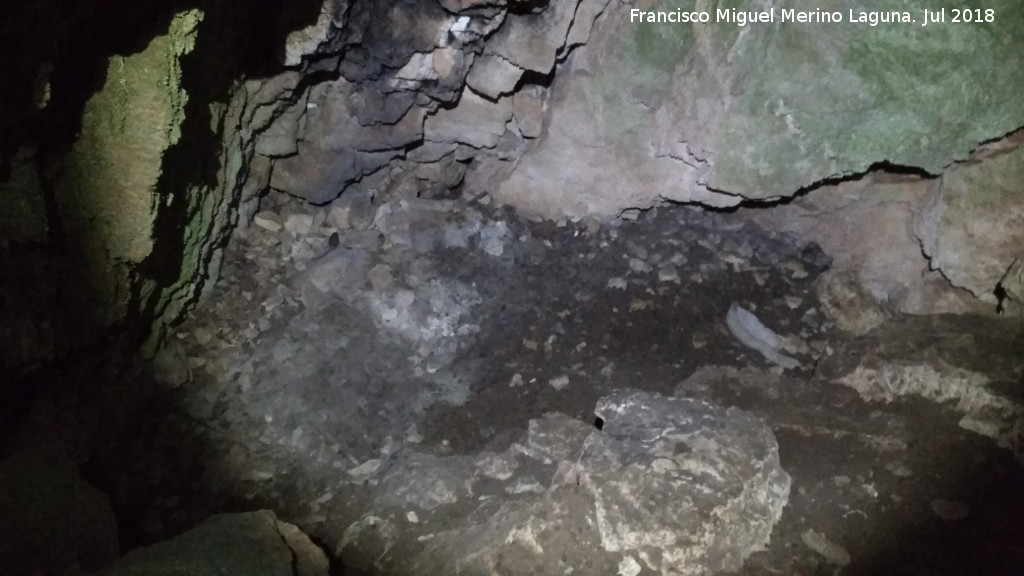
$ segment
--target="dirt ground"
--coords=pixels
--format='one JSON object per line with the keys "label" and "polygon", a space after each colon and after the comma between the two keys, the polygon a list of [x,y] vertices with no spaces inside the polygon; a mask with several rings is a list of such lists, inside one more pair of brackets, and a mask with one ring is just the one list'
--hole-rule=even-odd
{"label": "dirt ground", "polygon": [[[830,261],[817,247],[761,230],[738,213],[715,213],[681,207],[657,209],[620,224],[525,222],[508,213],[476,206],[476,216],[434,218],[410,212],[406,228],[343,233],[334,250],[327,225],[309,245],[327,250],[306,259],[289,259],[301,237],[251,228],[228,247],[223,276],[210,297],[179,330],[172,358],[182,363],[176,377],[167,378],[151,414],[127,442],[110,443],[89,466],[90,477],[112,495],[127,548],[177,533],[216,511],[269,507],[310,534],[331,553],[364,503],[374,474],[406,444],[438,455],[506,448],[534,417],[556,411],[592,423],[595,400],[613,389],[626,387],[696,396],[749,411],[765,419],[776,433],[783,468],[792,476],[791,497],[765,551],[754,553],[739,574],[804,576],[1024,574],[1024,473],[1012,454],[987,438],[961,428],[956,407],[914,397],[872,403],[822,374],[819,364],[849,348],[852,337],[834,328],[817,299],[813,285]],[[735,340],[723,322],[731,303],[739,303],[779,334],[798,337],[806,346],[794,355],[802,366],[785,372]],[[376,280],[340,296],[310,289],[311,270],[344,250],[368,256],[370,263],[349,263],[374,271]],[[283,201],[270,207],[283,215],[304,210]],[[1006,387],[1024,388],[1019,368]]]}

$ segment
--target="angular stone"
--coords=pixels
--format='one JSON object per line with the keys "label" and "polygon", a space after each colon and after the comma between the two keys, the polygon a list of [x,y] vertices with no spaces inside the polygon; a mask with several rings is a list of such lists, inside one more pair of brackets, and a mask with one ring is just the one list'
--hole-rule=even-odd
{"label": "angular stone", "polygon": [[518,15],[512,16],[487,44],[487,52],[501,57],[520,68],[546,74],[552,70],[557,54],[565,44],[566,38],[576,12],[580,0],[568,0],[548,3],[544,10],[536,14]]}
{"label": "angular stone", "polygon": [[368,153],[351,150],[328,151],[317,145],[300,143],[298,155],[276,160],[270,182],[270,187],[305,199],[316,204],[324,204],[338,197],[345,188],[363,176],[375,171],[401,153],[397,152]]}
{"label": "angular stone", "polygon": [[446,143],[451,142],[463,143],[478,148],[494,148],[498,143],[512,114],[511,98],[503,98],[497,102],[491,102],[466,89],[456,107],[452,109],[441,109],[426,119],[424,136],[427,141]]}
{"label": "angular stone", "polygon": [[257,212],[253,217],[253,224],[271,232],[279,232],[282,228],[282,224],[280,216],[274,212],[266,211]]}
{"label": "angular stone", "polygon": [[[389,556],[381,568],[394,573],[450,573],[456,566],[467,573],[497,573],[519,576],[544,572],[540,567],[587,565],[591,574],[614,574],[625,556],[656,575],[695,576],[738,569],[747,555],[764,545],[788,498],[790,478],[779,466],[778,448],[771,431],[762,421],[741,410],[720,408],[699,400],[666,397],[641,391],[619,390],[600,400],[595,411],[604,425],[602,430],[556,413],[530,422],[528,434],[504,453],[485,452],[476,456],[439,457],[405,452],[381,482],[365,519],[349,526],[340,551],[358,567],[379,559],[390,541],[432,534],[421,551],[410,557]],[[443,531],[385,520],[412,512],[432,510],[442,505],[465,516]],[[365,520],[379,518],[372,527]],[[377,537],[388,533],[388,542]]]}
{"label": "angular stone", "polygon": [[483,55],[475,60],[466,81],[468,86],[476,92],[495,100],[502,96],[512,92],[522,75],[523,70],[502,57],[495,55]]}
{"label": "angular stone", "polygon": [[[370,88],[353,84],[340,77],[332,82],[318,86],[312,91],[309,101],[314,107],[307,112],[307,128],[304,137],[308,142],[312,142],[326,150],[356,150],[366,152],[373,152],[399,149],[422,139],[425,110],[420,107],[413,107],[407,98],[378,95]],[[371,121],[373,117],[389,121],[394,115],[398,118],[387,123]],[[400,115],[396,113],[403,108],[405,113]]]}
{"label": "angular stone", "polygon": [[921,214],[918,229],[924,251],[931,257],[931,266],[940,270],[954,286],[966,289],[987,302],[995,304],[994,288],[1014,260],[1024,254],[1024,190],[1020,187],[1024,179],[1024,146],[1013,151],[972,163],[959,164],[949,168],[942,177],[939,191],[930,206]]}
{"label": "angular stone", "polygon": [[302,236],[308,235],[311,230],[313,222],[313,216],[308,214],[289,214],[284,221],[284,229],[295,235]]}

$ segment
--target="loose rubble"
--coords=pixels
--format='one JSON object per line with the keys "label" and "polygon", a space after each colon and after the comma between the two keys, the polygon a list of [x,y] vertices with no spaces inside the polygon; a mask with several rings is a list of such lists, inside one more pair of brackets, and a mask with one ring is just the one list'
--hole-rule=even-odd
{"label": "loose rubble", "polygon": [[[694,565],[754,575],[767,568],[807,574],[824,558],[800,542],[808,528],[844,547],[853,566],[869,541],[846,536],[828,501],[859,507],[872,517],[908,507],[912,493],[935,480],[918,446],[947,446],[915,439],[958,430],[944,407],[924,424],[907,410],[906,385],[872,398],[840,385],[852,378],[878,385],[865,370],[894,370],[901,358],[930,368],[942,383],[957,374],[923,346],[859,366],[848,362],[870,346],[889,352],[914,324],[887,310],[873,330],[855,336],[837,327],[837,316],[856,314],[844,304],[825,307],[819,299],[828,257],[790,237],[768,234],[739,214],[712,214],[688,208],[647,210],[634,220],[607,223],[528,221],[479,200],[351,199],[319,207],[278,196],[265,199],[259,210],[281,227],[254,225],[236,233],[214,294],[176,333],[177,351],[168,356],[165,385],[181,401],[166,425],[181,442],[169,451],[203,473],[202,494],[184,485],[148,511],[154,536],[184,525],[202,506],[183,512],[177,502],[242,502],[275,510],[358,569],[385,566],[439,571],[461,558],[483,570],[514,553],[519,560],[513,574],[591,564],[604,572],[643,570],[678,575],[683,558],[703,558]],[[523,430],[558,424],[552,439],[588,438],[581,454],[592,453],[622,422],[608,400],[636,388],[665,398],[646,403],[668,419],[694,397],[729,411],[736,405],[764,419],[779,442],[779,474],[798,472],[784,512],[784,483],[772,481],[774,498],[752,517],[722,519],[715,538],[738,526],[754,527],[726,557],[708,547],[650,549],[644,530],[687,531],[680,519],[630,521],[599,501],[694,464],[653,456],[641,476],[616,471],[604,486],[588,462],[559,448],[558,458],[520,449]],[[963,366],[989,378],[957,396],[974,429],[1010,445],[1019,404],[990,385],[1019,373],[1010,353],[1003,365]],[[756,311],[753,346],[736,338],[729,309]],[[590,559],[557,560],[558,533],[573,534],[565,550],[591,551]],[[999,333],[985,328],[969,345],[1007,351]],[[851,454],[857,466],[810,456]],[[707,482],[713,475],[700,475],[700,491],[722,494]],[[151,456],[129,451],[119,457],[145,462]],[[936,401],[949,397],[920,390]],[[668,488],[650,488],[654,499]],[[934,338],[938,327],[920,331]]]}

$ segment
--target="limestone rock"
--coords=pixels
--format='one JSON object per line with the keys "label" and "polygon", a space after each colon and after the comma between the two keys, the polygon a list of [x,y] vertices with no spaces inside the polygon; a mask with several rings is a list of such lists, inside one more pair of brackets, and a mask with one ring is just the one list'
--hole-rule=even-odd
{"label": "limestone rock", "polygon": [[579,0],[570,0],[550,3],[540,13],[514,16],[507,20],[505,24],[488,43],[487,50],[521,69],[530,70],[544,74],[549,73],[554,66],[556,57],[564,46],[569,29],[572,24],[579,4]]}
{"label": "limestone rock", "polygon": [[[354,150],[368,152],[398,149],[422,139],[425,109],[418,107],[409,108],[392,123],[367,123],[367,108],[373,108],[379,111],[378,118],[387,119],[394,115],[389,107],[396,104],[398,111],[407,105],[401,98],[381,97],[381,102],[376,106],[372,100],[368,100],[367,91],[359,89],[342,78],[330,83],[318,85],[310,96],[310,101],[314,106],[307,114],[308,119],[305,139],[327,150]],[[362,119],[352,108],[353,101],[358,94],[364,101]]]}
{"label": "limestone rock", "polygon": [[[837,284],[829,284],[835,277],[824,278],[819,282],[820,296],[829,302],[827,312],[840,322],[841,329],[861,332],[852,324],[862,324],[864,329],[880,320],[872,310],[881,305],[890,310],[916,314],[982,312],[964,291],[955,289],[936,272],[929,272],[927,259],[922,255],[921,244],[915,231],[938,191],[934,181],[885,173],[876,173],[854,181],[821,187],[791,202],[766,210],[754,209],[742,211],[766,229],[792,234],[816,242],[833,258],[835,269],[855,271],[854,275]],[[858,304],[851,300],[861,297],[869,298]],[[857,310],[868,314],[860,319]],[[842,309],[850,309],[847,317]]]}
{"label": "limestone rock", "polygon": [[[673,398],[632,390],[618,390],[600,400],[595,411],[603,423],[602,431],[557,413],[531,421],[527,435],[502,454],[486,452],[475,456],[441,457],[407,454],[383,477],[369,512],[347,530],[337,550],[359,567],[385,557],[381,552],[392,549],[381,569],[411,573],[446,573],[456,568],[468,573],[500,573],[512,575],[561,572],[567,567],[588,566],[589,573],[615,573],[616,566],[637,564],[659,575],[700,575],[739,568],[747,555],[764,545],[788,498],[790,478],[779,466],[777,445],[771,431],[759,420],[741,410],[720,408],[699,400]],[[465,520],[431,525],[440,508]],[[396,521],[411,514],[428,520],[415,524]]]}
{"label": "limestone rock", "polygon": [[916,396],[938,402],[950,402],[963,415],[959,426],[982,435],[997,439],[1008,447],[1015,421],[1024,414],[1024,407],[1013,393],[1009,393],[998,383],[1015,381],[1023,367],[1019,352],[1024,344],[1024,335],[1020,330],[1019,319],[965,315],[934,315],[930,316],[903,316],[890,320],[872,332],[851,341],[819,361],[818,372],[830,381],[853,388],[868,400],[888,402],[903,396]]}
{"label": "limestone rock", "polygon": [[476,59],[467,78],[467,85],[476,92],[493,99],[512,93],[522,75],[523,69],[497,55],[486,55]]}
{"label": "limestone rock", "polygon": [[267,128],[285,109],[289,108],[294,100],[295,92],[302,78],[301,73],[290,71],[276,75],[266,80],[250,80],[245,83],[244,88],[248,96],[245,117],[252,130],[261,131]]}
{"label": "limestone rock", "polygon": [[863,335],[878,327],[889,317],[876,299],[863,288],[856,273],[852,271],[832,270],[819,277],[816,284],[817,294],[825,314],[835,321],[840,329],[858,335]]}
{"label": "limestone rock", "polygon": [[370,153],[351,150],[326,150],[319,145],[300,143],[298,155],[280,159],[275,163],[270,182],[271,187],[318,204],[329,202],[337,197],[353,182],[385,165],[391,159],[401,154],[397,151],[393,152]]}
{"label": "limestone rock", "polygon": [[364,249],[337,249],[327,254],[314,265],[305,271],[300,289],[304,303],[310,307],[323,300],[324,296],[332,294],[344,298],[353,298],[356,292],[364,287],[371,262],[369,252]]}
{"label": "limestone rock", "polygon": [[182,574],[245,574],[251,576],[276,576],[282,574],[301,576],[328,576],[328,561],[326,555],[295,526],[277,519],[273,512],[267,510],[242,514],[223,514],[211,517],[198,527],[170,540],[132,551],[110,568],[99,572],[96,576],[170,576]]}
{"label": "limestone rock", "polygon": [[[629,3],[611,3],[585,46],[575,51],[554,79],[546,138],[524,155],[514,173],[497,189],[498,200],[551,216],[613,215],[629,207],[648,207],[664,199],[723,207],[737,204],[743,198],[766,200],[788,196],[825,180],[861,173],[882,162],[915,167],[934,175],[984,141],[1003,136],[1024,124],[1024,102],[1014,96],[1024,79],[1024,70],[1006,75],[1000,51],[986,48],[991,41],[1024,48],[1015,19],[995,19],[990,28],[927,28],[910,24],[790,26],[780,22],[749,27],[715,24],[687,26],[629,23]],[[503,52],[503,38],[495,38],[494,52],[527,69],[543,68],[548,61]],[[892,67],[906,71],[897,81],[867,64],[880,54],[895,55]],[[971,123],[949,123],[948,118],[964,108],[985,110]],[[1010,0],[1001,0],[992,9],[1013,11]],[[788,0],[773,9],[801,9],[798,3]],[[916,92],[918,85],[934,86],[923,100]],[[809,61],[805,56],[808,45],[821,57]],[[877,139],[877,125],[886,125],[886,138]],[[994,100],[1013,104],[994,108],[985,103]],[[905,32],[893,35],[895,25]],[[970,68],[956,62],[972,61]]]}
{"label": "limestone rock", "polygon": [[931,257],[931,266],[937,269],[955,286],[967,289],[977,297],[994,304],[996,300],[993,291],[1011,263],[1024,253],[1024,192],[1020,185],[1024,180],[1024,146],[1013,151],[972,163],[954,165],[943,176],[938,193],[921,217],[918,229],[924,251]]}
{"label": "limestone rock", "polygon": [[466,89],[463,93],[458,105],[452,109],[442,109],[425,120],[425,139],[434,142],[457,142],[467,144],[476,148],[494,148],[498,143],[501,135],[505,132],[507,124],[512,115],[512,98],[503,98],[495,102],[491,102]]}

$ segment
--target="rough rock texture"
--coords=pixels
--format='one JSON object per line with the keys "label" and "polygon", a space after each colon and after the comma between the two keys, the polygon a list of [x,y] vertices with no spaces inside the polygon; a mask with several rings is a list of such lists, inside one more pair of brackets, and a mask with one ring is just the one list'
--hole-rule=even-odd
{"label": "rough rock texture", "polygon": [[153,252],[158,205],[166,201],[157,190],[161,174],[162,156],[180,137],[188,96],[182,88],[180,58],[192,50],[203,13],[193,10],[176,15],[165,35],[155,37],[146,49],[136,54],[111,58],[104,88],[90,99],[83,113],[81,135],[68,156],[57,183],[57,202],[64,233],[75,256],[70,280],[76,287],[71,305],[92,315],[78,318],[83,324],[73,331],[73,337],[92,337],[98,330],[121,321],[128,315],[133,269]]}
{"label": "rough rock texture", "polygon": [[1005,446],[1009,445],[1014,423],[1024,412],[1019,383],[1024,366],[1019,351],[1024,349],[1024,335],[1018,318],[997,318],[970,316],[935,315],[930,316],[903,317],[888,322],[869,334],[852,341],[818,363],[821,375],[833,382],[853,388],[868,400],[890,402],[902,396],[919,396],[933,401],[955,403],[956,410],[964,414],[960,422],[961,427],[998,440]]}
{"label": "rough rock texture", "polygon": [[[0,218],[0,260],[5,270],[18,270],[0,278],[0,365],[26,370],[46,359],[74,357],[84,349],[124,337],[130,348],[147,339],[147,353],[216,274],[220,250],[239,213],[244,219],[257,194],[265,190],[271,167],[266,156],[254,156],[253,141],[266,154],[287,154],[295,145],[265,126],[299,99],[289,91],[285,74],[281,93],[249,95],[238,77],[248,74],[267,76],[266,51],[239,48],[252,40],[248,28],[256,25],[280,58],[286,32],[324,22],[321,1],[307,14],[308,1],[289,5],[287,16],[269,26],[250,17],[274,19],[274,14],[250,5],[222,2],[175,13],[166,7],[135,8],[107,2],[101,10],[87,1],[70,8],[41,2],[9,15],[3,24],[3,50],[33,56],[4,63],[5,86],[0,135],[0,198],[6,208]],[[113,21],[107,12],[122,15]],[[98,32],[82,36],[82,29]]]}
{"label": "rough rock texture", "polygon": [[113,512],[106,496],[83,479],[65,455],[49,447],[34,446],[23,448],[0,463],[0,562],[6,574],[19,575],[42,574],[66,574],[70,569],[96,570],[114,560],[118,553],[118,535]]}
{"label": "rough rock texture", "polygon": [[[1006,72],[1003,56],[1008,46],[1020,47],[1021,14],[1009,0],[991,5],[998,17],[984,26],[924,27],[912,24],[782,24],[780,10],[803,7],[792,1],[775,5],[776,22],[742,27],[720,22],[690,25],[629,23],[630,4],[612,4],[593,37],[556,76],[547,138],[528,152],[510,178],[498,186],[501,200],[547,214],[613,214],[630,207],[646,207],[662,198],[728,207],[743,199],[778,199],[825,180],[864,172],[879,163],[916,167],[934,175],[984,141],[1003,136],[1024,124],[1024,105],[1014,96],[1024,80],[1021,70]],[[927,2],[908,2],[902,7],[918,19]],[[647,6],[670,11],[687,3],[667,1]],[[987,104],[993,100],[1008,103],[997,108]],[[966,120],[964,110],[976,111]]]}
{"label": "rough rock texture", "polygon": [[[0,239],[65,254],[34,271],[42,279],[58,268],[69,272],[52,286],[26,296],[15,280],[0,286],[11,303],[63,300],[57,308],[81,316],[72,330],[49,318],[28,317],[19,304],[0,310],[5,325],[30,336],[17,342],[4,335],[5,364],[20,366],[66,348],[68,343],[124,323],[149,338],[149,351],[216,273],[218,252],[236,216],[246,225],[268,186],[322,204],[349,190],[365,198],[495,194],[499,200],[545,215],[611,215],[666,199],[720,206],[787,196],[830,179],[863,173],[880,164],[906,166],[936,175],[983,141],[998,138],[1024,124],[1024,106],[1015,96],[1022,72],[1002,69],[1001,54],[1019,47],[1020,14],[1004,0],[992,7],[1000,16],[984,26],[865,25],[846,23],[681,26],[629,23],[628,4],[597,0],[538,3],[484,1],[397,2],[312,0],[268,16],[267,53],[237,49],[251,15],[234,7],[205,5],[175,16],[132,15],[151,36],[120,36],[73,62],[60,60],[62,48],[42,49],[37,38],[18,34],[8,52],[32,54],[26,62],[7,62],[19,78],[0,142],[0,200],[12,209],[0,218]],[[913,244],[900,241],[898,257],[857,259],[904,229],[918,202],[933,202],[912,221],[936,267],[956,286],[986,298],[1022,241],[1010,224],[1019,207],[1010,179],[1019,175],[1019,152],[956,168],[944,175],[937,200],[899,186],[882,190],[890,206],[861,207],[865,218],[915,197],[861,237],[849,255],[871,293],[911,311],[968,310],[958,298],[928,293],[937,278],[908,263]],[[97,62],[103,74],[58,81],[70,68]],[[39,124],[30,112],[59,104],[51,126]],[[67,31],[94,28],[92,20],[69,12]],[[12,17],[46,23],[45,8],[30,7]],[[82,136],[36,143],[34,135],[75,131]],[[96,84],[97,94],[68,94],[68,86]],[[975,231],[969,223],[984,218],[1003,224]],[[20,254],[11,265],[24,269],[33,256]],[[660,2],[643,8],[674,9],[680,2]],[[239,65],[212,53],[253,59]],[[191,61],[185,56],[194,45],[201,54]],[[915,17],[921,4],[906,5]]]}
{"label": "rough rock texture", "polygon": [[[999,139],[1024,124],[1024,105],[988,106],[990,99],[1012,101],[1021,72],[995,73],[1003,64],[993,43],[1016,45],[1019,16],[1015,10],[983,27],[922,26],[914,23],[814,23],[806,26],[780,22],[788,4],[774,7],[777,22],[743,26],[721,21],[703,26],[629,22],[630,4],[586,0],[534,6],[528,13],[506,13],[500,2],[400,5],[389,11],[355,3],[328,42],[319,44],[314,56],[337,55],[342,79],[327,81],[335,101],[322,101],[323,83],[310,90],[310,108],[295,107],[270,127],[258,152],[277,159],[271,186],[321,204],[349,190],[372,197],[494,194],[498,200],[540,216],[608,216],[670,200],[722,207],[787,197],[810,189],[810,195],[771,211],[776,228],[806,235],[838,257],[837,267],[855,270],[864,289],[891,308],[915,313],[983,311],[976,298],[992,303],[995,283],[1021,248],[1018,231],[1008,228],[1021,205],[1012,186],[1020,165],[1010,147],[971,156],[972,164],[957,165],[983,142]],[[947,121],[963,103],[977,112],[968,123]],[[999,211],[997,226],[972,231],[986,216],[986,206]],[[647,3],[642,9],[672,10],[679,2]],[[923,3],[901,7],[919,19]],[[365,26],[384,19],[392,24],[385,30]],[[969,191],[986,188],[984,203]],[[897,167],[901,178],[878,170]],[[879,68],[878,54],[893,59]],[[928,179],[949,169],[940,182]],[[915,87],[932,86],[923,97]],[[808,45],[820,56],[807,58]],[[858,9],[841,13],[848,20]]]}
{"label": "rough rock texture", "polygon": [[270,510],[243,514],[225,514],[212,517],[196,528],[173,539],[130,552],[111,567],[100,572],[96,576],[164,576],[218,574],[234,574],[252,576],[327,576],[328,562],[324,552],[296,527],[280,520]]}
{"label": "rough rock texture", "polygon": [[938,269],[955,286],[967,289],[974,295],[995,304],[994,288],[1013,260],[1024,254],[1024,172],[1024,146],[977,162],[955,165],[943,174],[937,194],[922,215],[917,229],[925,252],[930,257],[932,267]]}
{"label": "rough rock texture", "polygon": [[869,293],[861,285],[854,271],[848,270],[833,270],[825,273],[817,280],[816,291],[824,313],[835,322],[838,328],[859,335],[865,334],[883,324],[888,318],[888,311]]}
{"label": "rough rock texture", "polygon": [[[723,409],[699,400],[666,397],[648,392],[621,389],[599,400],[595,411],[603,425],[601,431],[557,413],[531,421],[526,437],[505,452],[443,458],[407,452],[381,479],[370,512],[347,529],[337,551],[349,559],[397,573],[479,573],[528,574],[561,572],[570,568],[596,573],[612,573],[617,567],[632,566],[665,575],[698,575],[739,568],[748,554],[764,546],[788,499],[790,478],[779,466],[777,446],[770,430],[751,414],[735,409]],[[455,524],[435,525],[431,519],[442,506],[445,512],[465,516]]]}
{"label": "rough rock texture", "polygon": [[[835,269],[849,272],[826,287],[820,294],[827,305],[843,308],[841,301],[866,296],[875,302],[854,306],[861,310],[880,307],[912,313],[993,313],[996,307],[979,303],[967,292],[951,288],[939,272],[930,270],[929,261],[922,253],[918,230],[938,190],[937,181],[883,173],[875,173],[860,179],[822,187],[769,210],[752,209],[742,211],[765,228],[795,235],[819,243],[826,253],[833,255]],[[851,329],[852,324],[871,324],[870,320],[851,308],[846,329]],[[993,288],[998,277],[991,281]]]}
{"label": "rough rock texture", "polygon": [[[265,140],[257,152],[275,159],[271,187],[316,203],[329,202],[347,190],[358,188],[372,195],[397,192],[406,195],[443,196],[462,183],[467,161],[483,150],[481,179],[493,181],[494,171],[506,171],[524,149],[524,139],[540,136],[543,110],[542,99],[535,86],[525,87],[526,96],[514,102],[510,95],[520,89],[525,71],[548,76],[569,51],[587,39],[594,21],[608,1],[556,2],[524,14],[509,15],[503,3],[402,3],[391,5],[355,2],[331,41],[318,47],[316,57],[334,54],[341,58],[336,67],[342,78],[314,82],[305,111],[298,107],[267,129],[274,138]],[[455,158],[432,150],[457,145],[468,147]],[[386,183],[375,174],[390,165],[392,173]],[[431,170],[458,174],[441,178],[429,175]],[[479,185],[468,187],[476,194]]]}
{"label": "rough rock texture", "polygon": [[863,291],[890,309],[913,313],[995,313],[996,305],[995,287],[1014,260],[1024,252],[1024,231],[1019,224],[1024,218],[1024,171],[1024,148],[1017,147],[1020,135],[1003,140],[1002,149],[977,152],[970,162],[953,164],[940,179],[925,179],[915,176],[876,173],[856,180],[815,189],[789,203],[766,210],[745,211],[762,226],[814,240],[836,258],[835,267],[856,272],[849,290]]}

